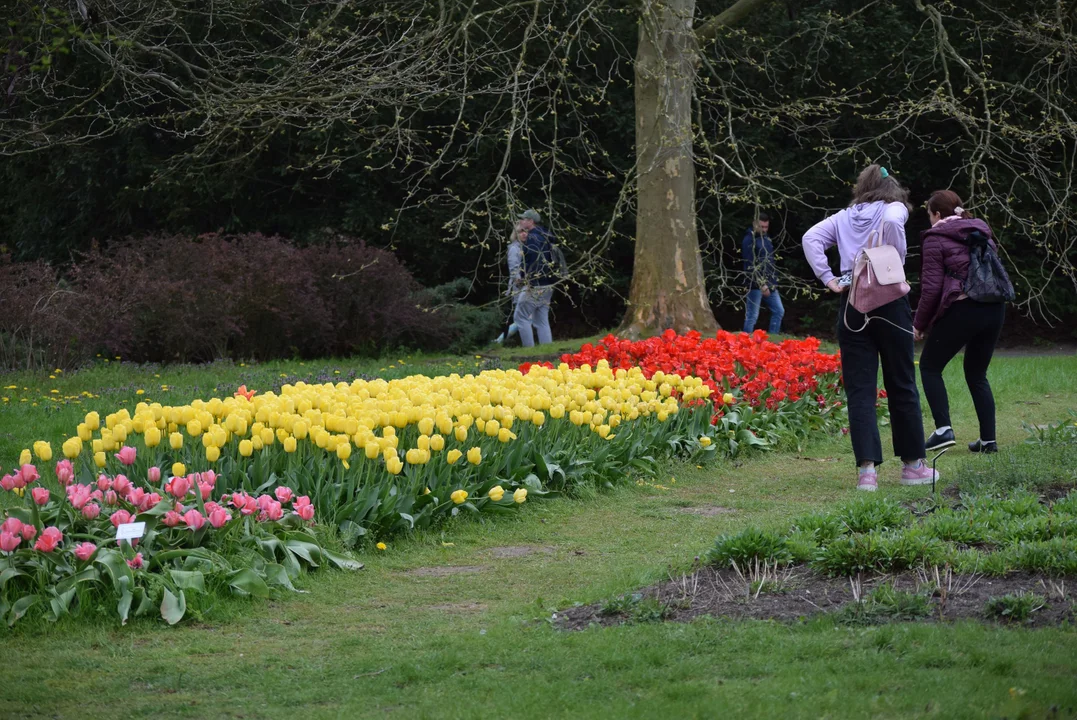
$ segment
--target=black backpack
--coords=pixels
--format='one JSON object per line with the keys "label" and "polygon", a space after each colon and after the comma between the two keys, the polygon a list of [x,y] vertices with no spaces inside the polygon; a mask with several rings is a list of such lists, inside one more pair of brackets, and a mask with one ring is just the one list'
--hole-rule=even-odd
{"label": "black backpack", "polygon": [[568,267],[564,254],[556,243],[553,234],[546,229],[535,227],[540,238],[538,243],[526,242],[524,247],[525,261],[525,273],[530,278],[538,280],[539,285],[565,280],[568,276]]}
{"label": "black backpack", "polygon": [[963,282],[962,291],[972,300],[984,303],[997,303],[1011,301],[1015,299],[1015,290],[997,253],[991,246],[987,237],[980,230],[973,230],[962,240],[969,248],[969,263],[967,276],[963,278],[950,274]]}

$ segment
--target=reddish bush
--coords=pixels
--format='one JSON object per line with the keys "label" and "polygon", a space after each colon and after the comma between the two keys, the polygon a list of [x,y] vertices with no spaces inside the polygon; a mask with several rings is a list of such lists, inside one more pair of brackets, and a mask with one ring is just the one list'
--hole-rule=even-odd
{"label": "reddish bush", "polygon": [[421,288],[393,254],[342,236],[326,244],[299,249],[280,237],[211,234],[195,237],[160,236],[119,241],[91,251],[69,269],[66,282],[44,263],[0,264],[0,354],[6,367],[26,367],[28,348],[40,355],[35,364],[72,364],[101,352],[139,361],[203,361],[226,356],[264,359],[273,357],[372,354],[397,345],[428,348],[448,345],[458,330],[453,308],[425,308]]}

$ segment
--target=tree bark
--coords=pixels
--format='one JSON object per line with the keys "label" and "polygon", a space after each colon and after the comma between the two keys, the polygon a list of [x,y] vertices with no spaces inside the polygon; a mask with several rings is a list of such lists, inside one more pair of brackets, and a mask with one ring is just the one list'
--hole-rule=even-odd
{"label": "tree bark", "polygon": [[636,151],[637,161],[637,218],[634,266],[627,311],[617,334],[635,339],[671,329],[681,333],[693,329],[705,333],[714,332],[718,326],[708,301],[696,226],[695,181],[691,111],[699,48],[692,26],[696,0],[642,0],[639,41],[635,65]]}

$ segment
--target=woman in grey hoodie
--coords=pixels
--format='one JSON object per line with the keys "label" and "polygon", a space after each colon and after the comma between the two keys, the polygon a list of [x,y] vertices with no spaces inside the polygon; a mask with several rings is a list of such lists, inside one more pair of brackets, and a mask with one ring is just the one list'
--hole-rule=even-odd
{"label": "woman in grey hoodie", "polygon": [[[924,462],[925,444],[920,402],[915,373],[912,313],[908,298],[904,296],[870,312],[870,323],[863,327],[867,318],[848,304],[847,284],[834,275],[827,260],[826,249],[837,245],[842,275],[851,274],[857,254],[866,247],[873,233],[878,232],[881,242],[895,247],[904,262],[907,247],[904,226],[909,214],[908,191],[880,165],[874,163],[861,172],[854,187],[851,205],[812,227],[803,237],[802,244],[807,259],[816,275],[832,292],[841,295],[837,336],[841,352],[843,383],[847,397],[850,433],[858,470],[858,489],[872,491],[877,489],[877,466],[883,462],[881,442],[876,416],[878,367],[881,363],[890,416],[894,453],[903,459],[901,485],[930,484],[938,475]],[[849,327],[862,327],[861,331],[851,331]]]}

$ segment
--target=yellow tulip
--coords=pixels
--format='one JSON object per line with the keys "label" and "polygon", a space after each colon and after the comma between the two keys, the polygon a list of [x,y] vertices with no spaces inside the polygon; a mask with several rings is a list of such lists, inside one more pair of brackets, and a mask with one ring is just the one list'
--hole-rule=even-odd
{"label": "yellow tulip", "polygon": [[121,443],[125,442],[128,434],[127,426],[122,424],[117,424],[113,429],[112,435],[115,442],[117,443]]}
{"label": "yellow tulip", "polygon": [[488,497],[495,502],[501,501],[504,495],[504,489],[499,485],[495,486],[488,491]]}
{"label": "yellow tulip", "polygon": [[84,421],[90,431],[97,431],[100,427],[100,417],[98,412],[93,411],[86,414]]}
{"label": "yellow tulip", "polygon": [[283,447],[286,453],[292,453],[296,452],[297,448],[297,441],[295,437],[289,436],[283,440]]}
{"label": "yellow tulip", "polygon": [[712,442],[711,438],[707,436],[702,436],[699,440],[701,446],[705,448],[711,446]]}
{"label": "yellow tulip", "polygon": [[364,449],[366,457],[372,460],[377,458],[381,452],[381,447],[377,441],[370,441],[365,444]]}
{"label": "yellow tulip", "polygon": [[88,442],[91,440],[93,432],[85,423],[79,423],[77,427],[77,434],[80,439],[84,442]]}
{"label": "yellow tulip", "polygon": [[81,453],[83,445],[81,438],[77,436],[70,438],[63,443],[62,449],[65,457],[72,460],[78,457]]}
{"label": "yellow tulip", "polygon": [[384,551],[387,549],[387,545],[383,542],[378,542],[376,545],[376,549],[380,551]]}
{"label": "yellow tulip", "polygon": [[422,450],[429,450],[430,446],[430,437],[426,435],[420,435],[417,440],[416,447]]}
{"label": "yellow tulip", "polygon": [[445,440],[443,436],[439,434],[431,435],[429,442],[429,449],[434,452],[441,452],[444,448],[445,444]]}
{"label": "yellow tulip", "polygon": [[99,451],[94,453],[94,462],[97,468],[104,468],[106,464],[106,457],[105,452]]}
{"label": "yellow tulip", "polygon": [[161,431],[156,426],[146,427],[143,437],[143,441],[147,448],[153,448],[158,446],[161,441]]}
{"label": "yellow tulip", "polygon": [[458,425],[455,429],[454,433],[455,437],[458,442],[466,442],[468,437],[468,429],[462,425]]}
{"label": "yellow tulip", "polygon": [[172,474],[175,477],[181,477],[185,476],[187,472],[186,467],[182,462],[174,462],[171,468]]}
{"label": "yellow tulip", "polygon": [[517,438],[518,437],[507,428],[504,427],[499,430],[498,434],[498,438],[501,443],[507,443]]}
{"label": "yellow tulip", "polygon": [[252,441],[248,439],[240,440],[239,447],[239,452],[242,457],[251,457],[254,450]]}
{"label": "yellow tulip", "polygon": [[298,440],[304,440],[307,436],[309,428],[306,422],[302,420],[297,420],[293,426],[292,431],[292,435]]}
{"label": "yellow tulip", "polygon": [[404,463],[398,458],[394,457],[386,460],[386,467],[388,472],[393,475],[398,475],[403,471]]}
{"label": "yellow tulip", "polygon": [[434,420],[429,417],[425,417],[420,419],[417,424],[420,434],[427,436],[433,434],[434,426]]}
{"label": "yellow tulip", "polygon": [[264,445],[260,436],[253,436],[250,441],[254,451],[259,451],[263,449]]}
{"label": "yellow tulip", "polygon": [[170,434],[169,439],[170,445],[173,450],[180,450],[183,445],[183,435],[178,432],[174,432]]}
{"label": "yellow tulip", "polygon": [[463,453],[458,449],[451,449],[446,455],[446,462],[451,465],[453,465],[462,457]]}
{"label": "yellow tulip", "polygon": [[106,450],[104,440],[100,438],[96,438],[91,441],[91,448],[94,453]]}
{"label": "yellow tulip", "polygon": [[469,463],[476,466],[480,464],[482,460],[482,455],[480,447],[473,447],[467,451],[467,459]]}
{"label": "yellow tulip", "polygon": [[413,465],[421,463],[421,451],[417,448],[413,448],[406,451],[405,458],[407,463]]}
{"label": "yellow tulip", "polygon": [[450,494],[451,500],[456,504],[461,504],[465,502],[468,496],[468,494],[465,490],[459,489]]}
{"label": "yellow tulip", "polygon": [[530,420],[533,425],[537,427],[543,426],[545,422],[545,418],[544,414],[540,411],[536,411],[532,413]]}
{"label": "yellow tulip", "polygon": [[219,459],[220,455],[220,449],[215,446],[210,446],[206,448],[206,457],[208,462],[213,463]]}
{"label": "yellow tulip", "polygon": [[347,461],[350,457],[352,452],[352,445],[348,442],[340,442],[336,448],[336,454],[338,458],[343,461]]}
{"label": "yellow tulip", "polygon": [[34,453],[41,461],[48,462],[53,458],[53,452],[51,446],[47,441],[38,441],[33,444]]}
{"label": "yellow tulip", "polygon": [[515,490],[513,494],[513,499],[515,503],[520,504],[526,501],[528,492],[525,488],[520,488]]}
{"label": "yellow tulip", "polygon": [[605,439],[610,433],[611,429],[609,425],[603,424],[596,427],[595,431],[601,438]]}
{"label": "yellow tulip", "polygon": [[436,421],[438,432],[443,435],[449,434],[453,429],[453,423],[452,418],[446,415],[440,415]]}
{"label": "yellow tulip", "polygon": [[202,426],[199,420],[193,419],[186,423],[186,433],[192,437],[199,437],[202,433]]}
{"label": "yellow tulip", "polygon": [[19,463],[20,466],[32,463],[33,458],[30,449],[23,449],[20,454]]}
{"label": "yellow tulip", "polygon": [[733,404],[734,400],[732,393],[727,392],[722,395],[722,403],[728,405]]}
{"label": "yellow tulip", "polygon": [[491,420],[485,424],[484,432],[487,436],[492,437],[497,437],[501,426],[497,420]]}

